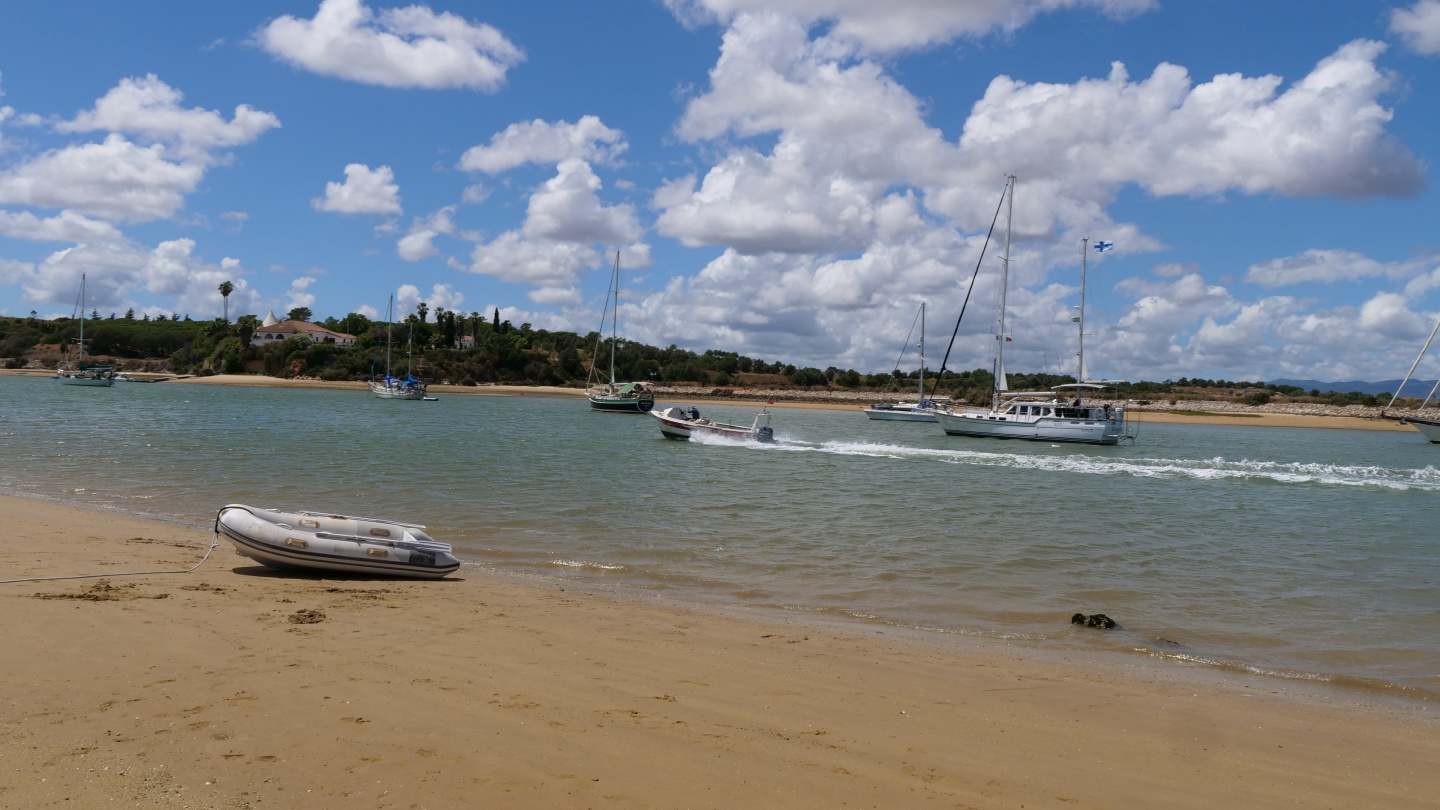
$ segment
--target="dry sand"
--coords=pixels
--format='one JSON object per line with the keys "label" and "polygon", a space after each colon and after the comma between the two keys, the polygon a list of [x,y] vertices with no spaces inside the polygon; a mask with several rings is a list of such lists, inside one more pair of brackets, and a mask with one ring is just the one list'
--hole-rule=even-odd
{"label": "dry sand", "polygon": [[[960,643],[861,625],[835,627],[632,600],[556,582],[516,580],[469,566],[450,582],[405,582],[278,574],[252,565],[223,544],[196,574],[0,585],[0,684],[0,806],[9,808],[134,806],[207,808],[994,807],[1434,807],[1440,791],[1440,724],[1413,709],[1347,704],[1345,697],[1289,694],[1283,682],[1240,683],[1143,661],[1114,663],[1079,655],[1044,655],[997,643]],[[0,578],[188,567],[211,541],[208,531],[29,500],[0,498],[7,531],[0,541]]]}

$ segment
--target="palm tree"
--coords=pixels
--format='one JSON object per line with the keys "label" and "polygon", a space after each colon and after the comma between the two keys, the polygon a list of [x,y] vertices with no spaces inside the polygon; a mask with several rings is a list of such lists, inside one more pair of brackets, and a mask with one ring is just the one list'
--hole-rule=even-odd
{"label": "palm tree", "polygon": [[417,312],[421,321],[426,323],[426,320],[429,308],[425,302],[420,302],[417,306]]}
{"label": "palm tree", "polygon": [[234,291],[234,285],[228,280],[221,283],[218,288],[224,300],[224,315],[226,323],[229,323],[228,318],[228,296]]}

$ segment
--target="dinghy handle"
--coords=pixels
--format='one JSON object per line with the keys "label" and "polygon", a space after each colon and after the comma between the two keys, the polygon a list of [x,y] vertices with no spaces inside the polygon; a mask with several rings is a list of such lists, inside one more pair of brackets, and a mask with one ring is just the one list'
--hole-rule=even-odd
{"label": "dinghy handle", "polygon": [[408,523],[392,520],[367,517],[362,517],[339,515],[325,512],[303,511],[294,513],[301,515],[371,522],[410,528],[424,529],[427,527],[421,524]]}
{"label": "dinghy handle", "polygon": [[315,532],[314,536],[324,539],[342,540],[379,545],[385,545],[402,548],[418,548],[428,550],[451,552],[453,548],[448,544],[416,540],[410,541],[366,537],[328,532]]}

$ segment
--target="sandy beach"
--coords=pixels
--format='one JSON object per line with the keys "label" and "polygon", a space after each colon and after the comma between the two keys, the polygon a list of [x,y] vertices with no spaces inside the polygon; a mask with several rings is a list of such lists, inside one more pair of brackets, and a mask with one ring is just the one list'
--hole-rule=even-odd
{"label": "sandy beach", "polygon": [[[0,806],[11,807],[483,807],[1214,807],[1219,806],[1430,807],[1440,786],[1440,722],[1414,708],[1370,704],[1347,692],[1296,693],[1283,681],[1241,681],[1169,665],[1039,653],[1001,643],[936,638],[862,625],[822,625],[746,613],[708,612],[540,580],[517,580],[469,565],[449,582],[406,582],[279,574],[253,565],[223,544],[197,573],[2,585],[0,741]],[[212,541],[208,530],[5,496],[4,578],[190,567]]]}

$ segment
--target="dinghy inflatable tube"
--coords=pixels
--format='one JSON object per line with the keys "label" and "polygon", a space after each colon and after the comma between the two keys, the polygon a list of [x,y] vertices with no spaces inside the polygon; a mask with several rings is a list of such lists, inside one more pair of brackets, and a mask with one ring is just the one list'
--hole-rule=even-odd
{"label": "dinghy inflatable tube", "polygon": [[376,519],[310,512],[284,512],[231,503],[218,511],[214,529],[233,544],[239,554],[269,567],[284,569],[306,568],[395,577],[438,579],[457,570],[460,564],[450,545],[436,542],[423,531],[423,526]]}

